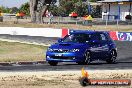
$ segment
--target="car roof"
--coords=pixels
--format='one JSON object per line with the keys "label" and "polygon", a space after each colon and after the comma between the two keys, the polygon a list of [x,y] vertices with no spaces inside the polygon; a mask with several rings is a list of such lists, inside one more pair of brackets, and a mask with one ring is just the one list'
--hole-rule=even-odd
{"label": "car roof", "polygon": [[108,32],[104,31],[95,31],[89,30],[91,31],[87,30],[86,31],[84,30],[73,30],[69,33],[72,34],[89,34],[100,33],[104,33],[108,34]]}

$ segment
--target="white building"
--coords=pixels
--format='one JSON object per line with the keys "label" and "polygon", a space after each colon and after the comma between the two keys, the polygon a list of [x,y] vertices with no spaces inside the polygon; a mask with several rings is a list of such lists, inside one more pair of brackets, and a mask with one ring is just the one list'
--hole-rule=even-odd
{"label": "white building", "polygon": [[125,19],[126,15],[132,15],[132,0],[103,0],[105,1],[100,1],[102,4],[102,19],[105,20],[118,20],[116,19],[123,21],[127,20]]}

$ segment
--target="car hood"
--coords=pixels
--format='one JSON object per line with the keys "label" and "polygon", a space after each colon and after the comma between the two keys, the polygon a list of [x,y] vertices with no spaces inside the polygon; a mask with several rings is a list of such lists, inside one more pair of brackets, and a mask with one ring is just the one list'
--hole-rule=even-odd
{"label": "car hood", "polygon": [[73,49],[77,48],[78,49],[82,48],[86,46],[86,44],[80,43],[57,43],[52,45],[51,44],[50,48],[55,49]]}

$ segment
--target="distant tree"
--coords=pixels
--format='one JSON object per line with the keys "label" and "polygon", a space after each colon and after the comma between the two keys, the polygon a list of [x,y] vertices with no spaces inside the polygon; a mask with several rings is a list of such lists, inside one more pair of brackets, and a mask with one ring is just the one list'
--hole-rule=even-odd
{"label": "distant tree", "polygon": [[1,5],[0,10],[4,13],[9,13],[10,12],[10,8],[2,6]]}
{"label": "distant tree", "polygon": [[98,6],[91,6],[91,13],[92,17],[97,18],[101,17],[102,11],[102,9],[100,5],[96,5]]}
{"label": "distant tree", "polygon": [[76,4],[75,2],[75,9],[74,7],[76,13],[77,11],[78,15],[79,16],[83,16],[87,14],[88,14],[88,10],[87,9],[88,5],[85,3],[81,2],[77,2]]}
{"label": "distant tree", "polygon": [[16,7],[13,7],[10,9],[10,13],[16,13],[20,10]]}
{"label": "distant tree", "polygon": [[[51,12],[52,12],[53,15],[57,16],[61,15],[62,16],[67,16],[72,12],[74,11],[78,13],[79,17],[80,16],[88,15],[88,4],[85,2],[88,1],[88,0],[59,0],[59,7],[58,7],[53,4],[57,1],[55,0],[29,0],[30,2],[30,10],[31,18],[31,22],[36,23],[42,23],[43,21],[43,16],[45,13],[47,9]],[[92,6],[92,11],[91,11],[92,13],[91,14],[95,17],[99,16],[98,15],[98,11],[100,16],[100,7],[94,8]],[[91,2],[95,2],[99,0],[97,0],[89,0]]]}
{"label": "distant tree", "polygon": [[55,16],[59,16],[59,15],[61,11],[59,11],[59,8],[55,5],[51,5],[48,10]]}
{"label": "distant tree", "polygon": [[1,6],[0,9],[1,12],[3,12],[5,8],[6,7]]}
{"label": "distant tree", "polygon": [[74,6],[75,0],[60,0],[60,4],[59,9],[64,11],[63,12],[62,15],[64,13],[66,15],[70,14],[73,10],[74,12]]}
{"label": "distant tree", "polygon": [[0,7],[0,11],[2,11],[4,13],[15,13],[19,11],[20,10],[16,7],[9,8],[7,7],[2,6]]}
{"label": "distant tree", "polygon": [[[55,15],[68,16],[71,12],[75,11],[73,12],[77,12],[78,16],[82,16],[90,14],[88,12],[88,5],[87,1],[94,2],[98,1],[96,0],[59,0],[60,2],[59,7],[54,6],[50,6],[50,11]],[[97,8],[93,6],[90,7],[92,7],[91,11],[92,9],[91,13],[93,17],[94,13],[97,17],[98,13],[95,12],[99,12],[100,15],[100,8],[98,5],[97,7],[99,7],[99,8]],[[95,11],[96,10],[98,11]]]}
{"label": "distant tree", "polygon": [[19,9],[20,12],[24,12],[26,15],[30,15],[30,6],[28,2],[23,4],[22,4],[20,8]]}
{"label": "distant tree", "polygon": [[99,0],[97,0],[88,0],[91,2],[95,2]]}
{"label": "distant tree", "polygon": [[55,1],[53,0],[30,0],[30,7],[31,21],[34,23],[43,23],[43,16],[51,3]]}

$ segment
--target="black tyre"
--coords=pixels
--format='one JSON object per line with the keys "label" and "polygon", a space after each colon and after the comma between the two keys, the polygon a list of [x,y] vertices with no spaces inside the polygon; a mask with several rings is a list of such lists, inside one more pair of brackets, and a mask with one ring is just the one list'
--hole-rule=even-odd
{"label": "black tyre", "polygon": [[84,62],[75,62],[79,65],[84,65]]}
{"label": "black tyre", "polygon": [[52,66],[57,66],[58,62],[47,62]]}
{"label": "black tyre", "polygon": [[79,80],[81,85],[84,87],[90,85],[91,84],[89,79],[85,77],[84,77]]}
{"label": "black tyre", "polygon": [[112,64],[116,62],[117,52],[114,50],[113,49],[110,53],[110,57],[106,60],[107,63]]}
{"label": "black tyre", "polygon": [[91,59],[90,54],[90,52],[87,51],[84,55],[84,61],[80,62],[75,62],[79,64],[77,65],[86,65],[90,63],[91,62],[90,57]]}
{"label": "black tyre", "polygon": [[84,64],[85,63],[86,64],[90,64],[91,60],[91,56],[89,51],[87,51],[84,56],[85,58]]}

